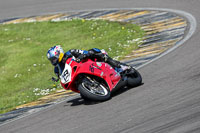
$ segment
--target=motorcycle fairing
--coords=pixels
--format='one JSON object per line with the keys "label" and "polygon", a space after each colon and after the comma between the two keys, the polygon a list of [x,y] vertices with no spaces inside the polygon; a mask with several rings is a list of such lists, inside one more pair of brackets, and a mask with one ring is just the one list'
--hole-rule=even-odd
{"label": "motorcycle fairing", "polygon": [[74,82],[79,79],[77,79],[79,74],[87,74],[96,76],[101,78],[105,80],[108,85],[110,89],[110,91],[117,85],[121,78],[121,77],[111,66],[106,63],[102,62],[95,62],[89,59],[86,60],[79,63],[76,62],[71,58],[67,60],[66,63],[67,64],[71,66],[71,80],[66,86],[66,83],[64,82],[62,83],[61,81],[61,85],[66,89],[70,89],[76,92],[80,92],[76,89]]}

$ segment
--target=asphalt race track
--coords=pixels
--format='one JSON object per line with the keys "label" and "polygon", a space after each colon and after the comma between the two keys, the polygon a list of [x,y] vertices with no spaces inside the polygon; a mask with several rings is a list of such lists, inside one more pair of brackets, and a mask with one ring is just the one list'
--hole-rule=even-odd
{"label": "asphalt race track", "polygon": [[127,90],[118,94],[108,101],[101,103],[84,102],[78,97],[74,97],[66,101],[28,116],[0,126],[0,132],[3,133],[84,133],[153,133],[200,133],[200,46],[200,36],[199,32],[200,14],[200,0],[194,0],[125,0],[55,0],[12,0],[0,0],[0,19],[14,18],[15,17],[36,15],[54,12],[91,9],[118,8],[139,8],[143,7],[154,8],[166,8],[185,11],[191,14],[196,18],[197,24],[196,31],[190,39],[186,41],[183,45],[172,52],[148,65],[145,66],[140,69],[144,84],[141,86]]}

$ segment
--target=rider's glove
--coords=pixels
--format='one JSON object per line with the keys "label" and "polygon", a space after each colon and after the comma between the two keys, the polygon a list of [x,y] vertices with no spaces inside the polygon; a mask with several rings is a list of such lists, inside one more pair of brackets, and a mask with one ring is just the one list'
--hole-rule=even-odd
{"label": "rider's glove", "polygon": [[54,82],[58,82],[60,80],[55,78],[56,77],[52,77],[52,81]]}

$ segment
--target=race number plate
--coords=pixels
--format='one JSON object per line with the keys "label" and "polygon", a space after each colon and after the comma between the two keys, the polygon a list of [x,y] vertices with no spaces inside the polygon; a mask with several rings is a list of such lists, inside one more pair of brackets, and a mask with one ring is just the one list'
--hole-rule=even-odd
{"label": "race number plate", "polygon": [[71,81],[71,77],[72,71],[71,66],[67,64],[65,64],[65,67],[60,77],[62,83],[65,84]]}

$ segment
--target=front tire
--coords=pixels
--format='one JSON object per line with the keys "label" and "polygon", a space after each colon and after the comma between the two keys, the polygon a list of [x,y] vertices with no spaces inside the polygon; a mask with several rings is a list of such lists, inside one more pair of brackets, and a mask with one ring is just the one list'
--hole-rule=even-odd
{"label": "front tire", "polygon": [[[89,78],[89,80],[86,76],[79,84],[78,86],[78,90],[79,90],[81,95],[83,99],[89,100],[90,98],[90,100],[99,101],[104,101],[109,99],[111,94],[109,88],[105,85],[101,83],[100,83],[97,85],[94,79]],[[93,85],[96,84],[95,86]]]}

